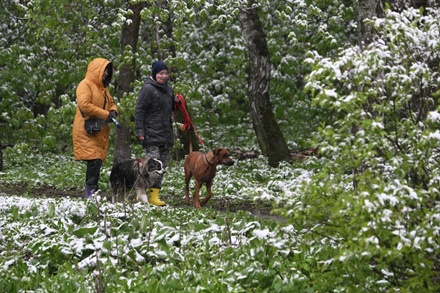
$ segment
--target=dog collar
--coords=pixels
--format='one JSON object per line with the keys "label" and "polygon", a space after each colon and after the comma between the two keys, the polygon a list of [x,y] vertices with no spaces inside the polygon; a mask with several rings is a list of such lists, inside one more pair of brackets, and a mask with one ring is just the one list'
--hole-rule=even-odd
{"label": "dog collar", "polygon": [[205,156],[205,161],[206,161],[208,165],[213,166],[214,166],[214,163],[210,163],[207,158],[207,156],[205,153],[204,158]]}

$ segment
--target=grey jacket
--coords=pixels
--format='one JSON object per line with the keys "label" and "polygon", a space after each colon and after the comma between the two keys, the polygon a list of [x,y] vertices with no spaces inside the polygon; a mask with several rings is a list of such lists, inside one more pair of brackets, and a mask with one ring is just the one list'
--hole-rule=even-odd
{"label": "grey jacket", "polygon": [[173,89],[166,83],[162,85],[157,83],[156,81],[149,77],[148,76],[139,94],[134,115],[136,136],[143,135],[145,138],[143,142],[143,146],[153,146],[166,145],[171,146],[173,143],[172,112],[174,108],[174,98],[175,100]]}

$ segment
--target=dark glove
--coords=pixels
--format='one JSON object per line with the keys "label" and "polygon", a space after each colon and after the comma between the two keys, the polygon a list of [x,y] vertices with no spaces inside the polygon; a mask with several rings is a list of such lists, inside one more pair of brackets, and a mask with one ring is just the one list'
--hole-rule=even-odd
{"label": "dark glove", "polygon": [[117,115],[117,112],[113,110],[112,109],[109,113],[109,115],[105,121],[107,122],[105,123],[111,123],[112,121],[112,119],[116,119]]}
{"label": "dark glove", "polygon": [[109,118],[111,118],[116,119],[118,115],[116,111],[115,110],[111,110],[109,114]]}

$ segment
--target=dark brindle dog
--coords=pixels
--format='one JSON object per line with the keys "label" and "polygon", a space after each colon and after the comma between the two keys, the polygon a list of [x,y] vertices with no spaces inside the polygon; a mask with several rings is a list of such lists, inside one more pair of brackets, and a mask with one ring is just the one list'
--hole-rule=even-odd
{"label": "dark brindle dog", "polygon": [[[185,178],[185,196],[186,204],[189,204],[189,184],[193,175],[195,179],[195,189],[193,199],[195,208],[199,208],[209,200],[212,194],[211,189],[216,172],[216,166],[220,164],[231,166],[235,162],[230,158],[229,153],[225,148],[216,148],[207,153],[195,152],[191,152],[187,157],[184,164]],[[205,183],[207,191],[205,198],[200,203],[200,190],[203,183]]]}
{"label": "dark brindle dog", "polygon": [[112,202],[117,201],[119,195],[131,194],[130,193],[133,188],[136,191],[137,199],[142,202],[148,202],[148,198],[146,194],[146,191],[154,182],[164,172],[162,162],[156,159],[146,157],[144,160],[138,159],[125,159],[121,157],[117,157],[114,161],[111,172],[109,185],[112,192]]}

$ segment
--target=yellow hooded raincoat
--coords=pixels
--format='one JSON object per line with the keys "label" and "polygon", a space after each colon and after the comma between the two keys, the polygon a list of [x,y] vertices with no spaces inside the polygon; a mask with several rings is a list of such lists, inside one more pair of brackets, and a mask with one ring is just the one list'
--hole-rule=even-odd
{"label": "yellow hooded raincoat", "polygon": [[[98,118],[104,120],[108,118],[110,109],[117,111],[116,105],[108,90],[104,85],[102,78],[105,70],[110,61],[102,58],[97,58],[90,62],[88,66],[85,78],[79,84],[76,91],[77,107],[72,134],[75,160],[85,160],[100,159],[105,162],[107,154],[109,141],[110,127],[104,123],[101,131],[95,134],[89,135],[84,128],[84,121],[90,118]],[[111,79],[112,72],[109,73]]]}

